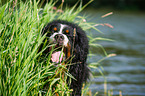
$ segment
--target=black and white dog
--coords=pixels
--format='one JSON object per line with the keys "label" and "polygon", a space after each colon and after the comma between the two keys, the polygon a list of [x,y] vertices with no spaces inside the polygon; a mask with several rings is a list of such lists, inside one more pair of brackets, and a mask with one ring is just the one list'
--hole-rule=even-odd
{"label": "black and white dog", "polygon": [[[45,34],[48,39],[47,42],[54,44],[56,44],[54,47],[58,49],[52,54],[51,61],[56,63],[60,63],[65,60],[68,62],[70,60],[71,65],[68,66],[68,72],[77,80],[72,79],[70,86],[70,89],[73,89],[72,96],[81,96],[81,91],[83,82],[86,82],[89,76],[89,70],[87,66],[86,59],[87,61],[88,47],[88,40],[86,35],[84,31],[78,25],[67,21],[61,20],[56,20],[49,23],[44,27],[42,31],[42,35]],[[51,47],[45,50],[44,53],[49,53],[49,52],[51,49]],[[61,53],[62,47],[63,49],[63,56]]]}

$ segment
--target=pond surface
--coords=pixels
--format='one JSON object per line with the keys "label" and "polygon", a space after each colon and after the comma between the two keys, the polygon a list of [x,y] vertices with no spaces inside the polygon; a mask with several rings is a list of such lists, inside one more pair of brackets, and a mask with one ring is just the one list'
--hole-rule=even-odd
{"label": "pond surface", "polygon": [[[108,54],[113,53],[117,54],[116,55],[116,56],[105,59],[104,61],[100,63],[104,70],[103,72],[107,80],[107,90],[112,90],[114,96],[120,95],[119,94],[120,90],[123,96],[145,96],[145,13],[141,12],[125,12],[121,11],[103,10],[92,10],[88,9],[81,13],[86,14],[90,16],[86,20],[89,21],[99,23],[109,23],[115,27],[113,29],[109,28],[106,26],[98,26],[97,28],[101,30],[104,34],[102,34],[93,30],[89,31],[93,34],[94,39],[96,37],[100,37],[109,38],[114,40],[116,41],[97,41],[96,43],[100,44],[104,47]],[[99,71],[97,70],[99,69],[92,69],[92,74],[93,72],[94,77],[91,81],[90,88],[93,94],[94,94],[99,91],[99,94],[103,96],[104,92],[104,80],[103,76],[101,76]],[[102,58],[103,57],[100,53],[97,48],[90,48],[93,53],[97,55],[91,56],[88,61],[89,63],[96,62]],[[102,19],[99,17],[111,11],[115,14],[108,17]]]}

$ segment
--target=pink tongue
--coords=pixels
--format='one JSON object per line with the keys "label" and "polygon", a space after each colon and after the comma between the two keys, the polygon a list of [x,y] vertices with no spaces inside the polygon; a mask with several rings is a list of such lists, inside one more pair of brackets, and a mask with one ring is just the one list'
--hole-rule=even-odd
{"label": "pink tongue", "polygon": [[52,55],[52,59],[51,57],[52,62],[58,63],[62,61],[63,55],[64,54],[60,51],[56,52],[55,51]]}

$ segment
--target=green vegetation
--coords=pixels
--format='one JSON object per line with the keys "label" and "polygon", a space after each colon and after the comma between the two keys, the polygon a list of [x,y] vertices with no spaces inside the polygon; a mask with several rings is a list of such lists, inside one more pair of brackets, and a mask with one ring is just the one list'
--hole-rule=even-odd
{"label": "green vegetation", "polygon": [[[65,66],[64,65],[60,65],[54,68],[52,63],[49,62],[51,57],[46,55],[45,59],[40,58],[41,54],[44,50],[38,53],[38,49],[43,40],[44,40],[45,36],[42,37],[40,33],[45,24],[55,19],[61,19],[65,20],[72,21],[79,24],[85,30],[92,28],[98,31],[100,31],[99,30],[95,28],[94,23],[89,23],[85,22],[85,17],[79,16],[78,17],[78,13],[84,9],[92,0],[82,7],[81,3],[75,5],[71,8],[66,8],[62,10],[63,6],[63,1],[61,4],[57,9],[55,6],[55,2],[52,0],[44,5],[43,9],[41,6],[42,4],[34,0],[33,3],[31,0],[24,3],[22,1],[18,2],[16,1],[18,0],[12,1],[12,0],[3,5],[2,5],[0,0],[0,95],[5,96],[32,96],[40,94],[39,95],[39,96],[43,95],[52,96],[57,93],[61,95],[62,96],[66,95],[69,96],[69,95],[72,90],[68,88],[66,84],[66,80],[67,76],[69,76],[73,78],[69,73],[65,72],[64,78],[65,80],[62,79],[63,72],[61,71],[65,70]],[[91,36],[88,36],[90,40],[90,46],[101,46],[97,44],[92,44],[96,40],[102,40],[105,38],[91,38]],[[88,88],[84,88],[82,94],[85,94]],[[96,65],[92,65],[95,63],[89,66],[92,68],[96,68]],[[48,88],[48,90],[44,85],[48,83],[49,81]],[[49,46],[51,46],[52,45],[48,45],[43,49],[45,49]],[[49,77],[49,79],[45,79]],[[57,81],[57,85],[56,87],[56,83]],[[77,7],[75,6],[80,5]]]}

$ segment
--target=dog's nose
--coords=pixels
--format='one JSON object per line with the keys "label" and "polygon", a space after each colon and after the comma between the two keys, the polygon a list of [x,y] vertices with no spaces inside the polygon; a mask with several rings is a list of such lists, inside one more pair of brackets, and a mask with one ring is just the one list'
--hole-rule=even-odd
{"label": "dog's nose", "polygon": [[57,42],[59,40],[62,41],[64,40],[64,36],[61,34],[56,34],[54,38],[55,38]]}

